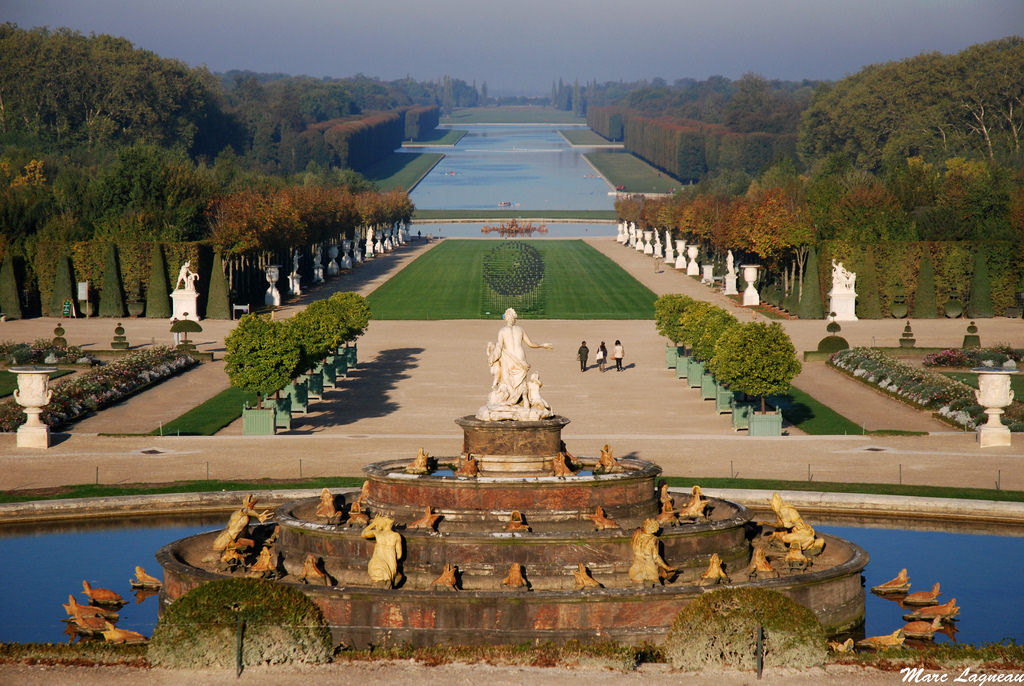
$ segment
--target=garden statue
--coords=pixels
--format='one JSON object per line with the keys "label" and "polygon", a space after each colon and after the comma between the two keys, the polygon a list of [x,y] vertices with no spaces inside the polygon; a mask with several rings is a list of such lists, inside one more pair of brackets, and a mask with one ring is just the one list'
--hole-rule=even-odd
{"label": "garden statue", "polygon": [[836,313],[834,318],[838,321],[857,321],[855,305],[856,301],[855,282],[856,274],[847,270],[841,262],[837,263],[833,258],[832,288],[829,293],[830,299],[830,311]]}
{"label": "garden statue", "polygon": [[449,563],[445,563],[443,570],[440,576],[431,583],[431,586],[437,586],[444,590],[458,591],[458,579],[456,573],[456,567]]}
{"label": "garden statue", "polygon": [[[497,341],[488,345],[487,351],[492,377],[492,384],[487,403],[478,410],[476,418],[485,421],[512,420],[536,420],[553,416],[553,411],[539,396],[539,378],[534,380],[530,375],[530,365],[526,357],[525,347],[553,349],[550,343],[535,344],[517,322],[517,314],[513,308],[508,308],[504,314],[505,326],[499,333]],[[536,382],[532,395],[527,384]]]}
{"label": "garden statue", "polygon": [[674,500],[669,492],[669,488],[667,483],[662,483],[660,489],[660,494],[659,498],[663,512],[666,508],[666,503],[669,509],[674,509]]}
{"label": "garden statue", "polygon": [[425,513],[422,517],[410,523],[407,528],[410,529],[414,529],[421,528],[431,530],[436,530],[437,523],[442,517],[442,515],[434,513],[431,507],[427,506]]}
{"label": "garden statue", "polygon": [[521,589],[528,588],[529,585],[523,574],[523,568],[521,564],[517,563],[513,563],[510,568],[508,573],[502,581],[500,585],[515,589]]}
{"label": "garden statue", "polygon": [[530,532],[531,530],[530,526],[526,523],[522,513],[518,510],[513,510],[510,515],[509,521],[504,528],[506,531],[513,532]]}
{"label": "garden statue", "polygon": [[702,496],[702,493],[699,485],[693,485],[691,493],[691,497],[688,503],[679,512],[680,519],[689,519],[693,520],[700,519],[707,519],[705,512],[707,505],[707,499]]}
{"label": "garden statue", "polygon": [[459,465],[455,473],[456,476],[461,476],[474,477],[478,475],[479,471],[479,464],[478,459],[470,454],[464,454],[464,459],[460,459]]}
{"label": "garden statue", "polygon": [[679,524],[679,519],[678,514],[675,510],[671,502],[662,502],[662,508],[660,512],[656,517],[658,524],[662,526],[675,526]]}
{"label": "garden statue", "polygon": [[158,579],[147,574],[141,566],[135,566],[135,577],[130,580],[130,586],[134,589],[148,589],[159,590],[163,583]]}
{"label": "garden statue", "polygon": [[322,263],[322,248],[318,245],[314,251],[313,260],[313,283],[320,283],[324,281],[324,269]]}
{"label": "garden statue", "polygon": [[124,629],[120,629],[116,627],[107,620],[105,623],[105,629],[101,632],[105,641],[112,643],[131,644],[136,644],[145,643],[148,641],[147,637],[140,633],[133,631]]}
{"label": "garden statue", "polygon": [[662,558],[659,552],[659,540],[656,535],[661,528],[655,519],[647,518],[641,527],[636,529],[632,537],[631,546],[633,550],[633,562],[628,572],[629,578],[635,583],[653,586],[660,584],[662,580],[674,574],[676,570],[668,565]]}
{"label": "garden statue", "polygon": [[794,542],[789,545],[788,552],[784,560],[789,569],[803,571],[812,564],[812,561],[804,555],[800,547],[799,543]]}
{"label": "garden statue", "polygon": [[738,276],[735,268],[733,255],[731,250],[728,250],[726,261],[727,272],[724,278],[724,294],[729,295],[738,294],[737,285],[737,280]]}
{"label": "garden statue", "polygon": [[801,552],[813,556],[820,554],[824,547],[824,539],[816,537],[814,529],[804,522],[800,521],[788,532],[783,531],[774,533],[769,539],[773,541],[780,541],[786,546],[791,548],[794,544],[799,545]]}
{"label": "garden statue", "polygon": [[934,618],[939,618],[944,620],[951,619],[959,613],[960,609],[956,602],[956,597],[946,603],[939,605],[934,605],[918,607],[908,614],[903,615],[904,620],[909,621],[921,619],[929,621]]}
{"label": "garden statue", "polygon": [[598,462],[594,469],[594,474],[602,474],[621,473],[625,469],[614,459],[610,446],[606,443],[600,451],[600,457]]}
{"label": "garden statue", "polygon": [[575,580],[575,588],[578,590],[583,590],[587,588],[603,588],[603,585],[595,580],[584,564],[585,563],[579,562],[577,571],[573,571],[573,575]]}
{"label": "garden statue", "polygon": [[102,588],[93,588],[86,579],[82,581],[83,593],[90,598],[91,604],[109,607],[120,607],[128,603],[117,593],[111,590]]}
{"label": "garden statue", "polygon": [[421,448],[419,447],[417,455],[413,462],[406,466],[405,473],[412,474],[430,474],[430,456]]}
{"label": "garden statue", "polygon": [[530,374],[526,389],[526,405],[529,409],[528,418],[532,420],[540,419],[551,416],[553,413],[551,407],[540,395],[540,389],[542,385],[538,374],[535,372]]}
{"label": "garden statue", "polygon": [[575,475],[571,465],[569,464],[567,456],[563,452],[559,452],[553,462],[553,475],[557,477],[566,477]]}
{"label": "garden statue", "polygon": [[935,632],[942,630],[942,620],[936,616],[933,620],[917,620],[908,622],[902,629],[904,635],[908,638],[912,638],[922,640],[933,640]]}
{"label": "garden statue", "polygon": [[889,635],[868,637],[856,642],[857,648],[878,649],[890,647],[902,646],[905,638],[901,627]]}
{"label": "garden statue", "polygon": [[726,262],[727,276],[737,277],[737,273],[735,269],[733,253],[730,249],[727,253]]}
{"label": "garden statue", "polygon": [[249,568],[249,575],[253,577],[268,579],[276,579],[278,575],[278,557],[271,547],[263,547],[260,552],[257,561]]}
{"label": "garden statue", "polygon": [[369,522],[369,515],[363,509],[363,502],[362,497],[355,499],[350,506],[346,524],[350,527],[355,526],[366,526]]}
{"label": "garden statue", "polygon": [[594,514],[584,515],[584,517],[591,520],[594,524],[597,531],[600,531],[608,529],[621,529],[621,527],[615,522],[606,516],[602,506],[597,505]]}
{"label": "garden statue", "polygon": [[930,591],[919,591],[908,595],[901,601],[905,605],[930,606],[938,604],[937,597],[941,594],[940,587],[940,583],[936,582]]}
{"label": "garden statue", "polygon": [[393,588],[399,584],[404,576],[398,571],[398,561],[402,555],[402,542],[401,535],[392,529],[394,522],[391,518],[378,514],[374,519],[361,533],[363,538],[377,540],[368,566],[368,574],[373,584],[387,588]]}
{"label": "garden statue", "polygon": [[257,513],[253,508],[257,500],[254,494],[249,494],[244,498],[242,507],[232,514],[226,527],[217,537],[213,543],[212,550],[223,551],[233,544],[237,545],[243,541],[246,545],[240,547],[247,547],[252,545],[252,541],[241,538],[248,533],[248,525],[251,517],[256,517],[262,524],[273,515],[268,509]]}
{"label": "garden statue", "polygon": [[320,560],[314,553],[308,553],[304,560],[303,567],[300,573],[299,580],[305,583],[310,583],[310,580],[322,582],[324,586],[330,586],[330,580],[327,574],[320,567]]}
{"label": "garden statue", "polygon": [[198,274],[190,269],[191,261],[186,261],[180,269],[174,290],[182,290],[192,292],[196,292],[195,283],[199,278]]}
{"label": "garden statue", "polygon": [[835,653],[849,653],[854,652],[854,642],[852,638],[847,638],[846,641],[841,643],[829,640],[828,645],[831,651]]}
{"label": "garden statue", "polygon": [[748,579],[755,580],[764,577],[778,577],[779,573],[772,567],[768,559],[764,548],[760,546],[755,547],[750,567],[747,574]]}
{"label": "garden statue", "polygon": [[334,500],[334,495],[325,487],[320,494],[320,501],[317,507],[316,514],[318,518],[325,519],[328,523],[337,524],[341,518],[341,513],[337,510]]}
{"label": "garden statue", "polygon": [[833,270],[832,279],[832,290],[835,292],[851,292],[855,290],[855,282],[856,274],[847,270],[841,262],[836,262],[833,258],[832,263]]}
{"label": "garden statue", "polygon": [[78,604],[71,593],[68,597],[68,603],[62,605],[70,617],[104,617],[116,622],[119,616],[115,610],[94,605],[86,605]]}
{"label": "garden statue", "polygon": [[708,567],[701,576],[699,581],[699,585],[715,585],[721,583],[731,583],[730,579],[723,569],[720,557],[717,552],[711,555]]}
{"label": "garden statue", "polygon": [[771,507],[777,516],[777,520],[773,526],[780,528],[790,529],[798,522],[803,522],[802,518],[796,508],[784,501],[780,494],[776,492],[771,499]]}
{"label": "garden statue", "polygon": [[909,590],[911,584],[909,580],[907,569],[903,567],[896,577],[882,584],[872,587],[871,591],[879,595],[897,595],[906,594]]}

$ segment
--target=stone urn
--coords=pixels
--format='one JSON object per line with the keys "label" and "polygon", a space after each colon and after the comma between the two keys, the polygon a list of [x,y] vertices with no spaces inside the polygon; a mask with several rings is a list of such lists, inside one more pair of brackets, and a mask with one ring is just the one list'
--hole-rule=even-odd
{"label": "stone urn", "polygon": [[339,253],[339,247],[336,245],[329,245],[328,250],[329,262],[327,266],[327,276],[336,276],[341,272],[337,260]]}
{"label": "stone urn", "polygon": [[277,288],[277,284],[280,274],[280,265],[267,265],[265,269],[266,278],[268,282],[269,286],[265,294],[265,305],[276,307],[280,306],[281,302],[281,295]]}
{"label": "stone urn", "polygon": [[677,257],[674,266],[677,270],[686,268],[686,249],[687,247],[686,240],[682,239],[675,239]]}
{"label": "stone urn", "polygon": [[1017,373],[1017,368],[1001,368],[983,367],[973,369],[978,375],[978,390],[974,391],[978,404],[984,407],[988,418],[987,422],[977,427],[977,437],[980,447],[1007,447],[1011,445],[1011,431],[999,421],[1005,407],[1012,403],[1014,395],[1011,385],[1011,375]]}
{"label": "stone urn", "polygon": [[755,287],[759,268],[759,265],[743,265],[743,278],[747,285],[743,293],[742,306],[756,306],[760,304],[760,299],[759,294]]}
{"label": "stone urn", "polygon": [[692,276],[700,276],[700,268],[698,264],[697,259],[699,252],[699,247],[695,244],[687,246],[686,251],[689,261],[687,264],[687,275]]}
{"label": "stone urn", "polygon": [[57,369],[49,367],[24,366],[10,368],[10,371],[17,375],[18,388],[13,393],[15,401],[20,405],[27,416],[27,422],[18,428],[16,445],[20,447],[35,448],[49,448],[49,427],[40,420],[42,410],[51,400],[53,391],[48,388],[49,375]]}

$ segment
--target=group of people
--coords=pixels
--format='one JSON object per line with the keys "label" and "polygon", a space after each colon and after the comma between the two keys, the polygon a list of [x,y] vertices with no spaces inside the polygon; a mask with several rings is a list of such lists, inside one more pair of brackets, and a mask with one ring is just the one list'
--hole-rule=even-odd
{"label": "group of people", "polygon": [[[597,350],[595,357],[597,365],[601,372],[604,372],[609,359],[609,352],[604,341],[602,341]],[[611,355],[612,359],[614,359],[616,371],[623,371],[622,363],[624,351],[621,341],[616,340],[613,347]],[[590,351],[584,339],[578,350],[577,356],[581,366],[581,372],[586,372]]]}

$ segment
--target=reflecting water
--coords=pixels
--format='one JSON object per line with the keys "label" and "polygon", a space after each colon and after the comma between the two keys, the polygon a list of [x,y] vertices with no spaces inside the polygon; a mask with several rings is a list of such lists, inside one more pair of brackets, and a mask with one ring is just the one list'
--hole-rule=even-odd
{"label": "reflecting water", "polygon": [[614,198],[607,194],[613,190],[581,156],[587,148],[572,148],[557,130],[572,127],[510,126],[506,127],[472,127],[455,147],[417,148],[416,151],[442,152],[445,156],[411,193],[412,202],[420,209],[498,209],[501,203],[511,203],[508,208],[528,210],[555,209],[581,210],[588,209],[612,210]]}
{"label": "reflecting water", "polygon": [[[409,226],[410,236],[442,238],[500,238],[496,232],[486,233],[480,231],[485,224],[492,226],[500,225],[501,221],[493,222],[449,222],[415,223]],[[547,233],[533,233],[530,238],[549,238],[560,239],[590,237],[612,237],[617,235],[617,225],[613,223],[557,222],[547,223],[537,220],[531,222],[536,226],[545,225]],[[531,220],[521,220],[521,224]]]}
{"label": "reflecting water", "polygon": [[[153,556],[161,546],[185,536],[222,527],[228,515],[134,520],[66,525],[35,525],[31,528],[0,527],[0,576],[6,588],[0,595],[0,642],[66,642],[63,605],[70,593],[83,603],[82,580],[120,593],[130,604],[121,609],[120,627],[151,634],[157,618],[157,597],[151,597],[136,606],[129,584],[137,564],[156,577],[162,576]],[[1018,529],[1011,535],[986,535],[841,526],[816,526],[819,530],[846,538],[865,548],[872,558],[865,572],[867,588],[893,578],[902,567],[908,568],[913,590],[928,590],[936,580],[942,584],[941,602],[955,597],[961,609],[956,640],[968,643],[998,642],[1008,638],[1024,643],[1024,577],[1019,573],[1024,564],[1024,537]],[[887,634],[902,626],[904,612],[895,602],[867,593],[867,635]]]}

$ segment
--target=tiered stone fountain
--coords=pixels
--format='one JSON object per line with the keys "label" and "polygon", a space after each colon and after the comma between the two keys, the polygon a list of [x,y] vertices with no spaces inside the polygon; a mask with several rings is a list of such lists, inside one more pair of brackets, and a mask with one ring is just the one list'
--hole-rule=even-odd
{"label": "tiered stone fountain", "polygon": [[[662,639],[679,610],[706,590],[701,578],[716,555],[734,583],[751,583],[779,590],[812,609],[832,633],[851,629],[864,620],[864,594],[860,575],[868,559],[863,549],[841,539],[824,535],[825,547],[807,571],[788,571],[780,556],[773,561],[781,575],[748,582],[753,538],[760,535],[743,505],[709,497],[701,519],[666,521],[656,541],[661,558],[676,571],[663,580],[636,582],[631,571],[639,528],[665,511],[656,465],[639,459],[579,458],[576,471],[570,471],[561,432],[570,419],[552,414],[536,391],[516,396],[512,371],[526,361],[521,346],[509,352],[512,339],[537,348],[515,323],[514,312],[491,357],[497,376],[488,403],[475,414],[457,419],[464,432],[463,456],[433,460],[402,458],[367,465],[364,489],[337,492],[333,499],[341,517],[318,517],[319,498],[286,503],[274,513],[281,583],[298,584],[322,608],[337,642],[355,646],[406,642],[416,645],[610,639],[634,644]],[[164,569],[163,602],[168,603],[202,583],[228,575],[211,549],[216,532],[183,539],[161,549],[156,557]],[[401,537],[402,549],[396,587],[372,582],[367,568],[379,542],[363,536],[368,518],[388,517]],[[329,576],[329,585],[299,584],[309,558]],[[438,580],[448,565],[454,566],[457,591]],[[599,507],[614,526],[597,531],[594,515]],[[410,527],[426,513],[441,516],[425,527]],[[520,411],[521,419],[494,420],[486,417]],[[580,573],[588,571],[595,584],[581,582]],[[529,586],[517,585],[515,570]],[[691,495],[675,494],[677,502]]]}

